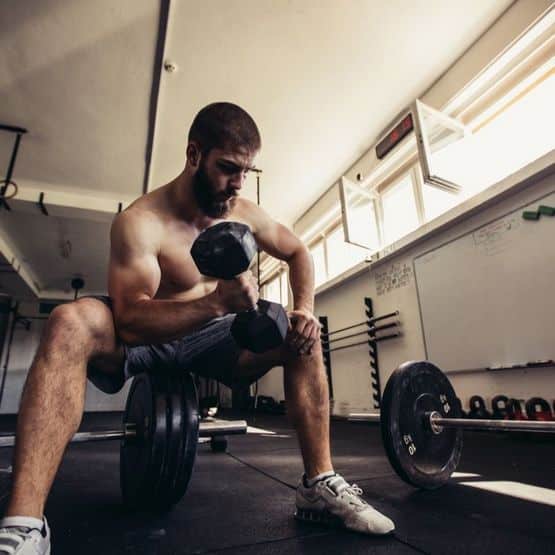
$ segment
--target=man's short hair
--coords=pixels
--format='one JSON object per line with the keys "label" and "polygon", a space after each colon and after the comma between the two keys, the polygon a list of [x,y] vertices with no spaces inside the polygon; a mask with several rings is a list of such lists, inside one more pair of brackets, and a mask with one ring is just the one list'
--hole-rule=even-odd
{"label": "man's short hair", "polygon": [[257,125],[251,116],[242,108],[234,104],[226,102],[218,102],[209,105],[200,110],[194,119],[189,131],[188,140],[196,142],[204,154],[215,148],[228,149],[244,148],[253,153],[261,149],[261,138]]}

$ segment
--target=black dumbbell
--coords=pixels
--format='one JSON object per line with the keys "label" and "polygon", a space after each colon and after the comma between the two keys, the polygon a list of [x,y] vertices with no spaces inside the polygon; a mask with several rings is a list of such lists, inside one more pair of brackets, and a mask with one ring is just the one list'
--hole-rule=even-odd
{"label": "black dumbbell", "polygon": [[507,404],[507,412],[510,420],[526,420],[526,417],[522,407],[523,400],[518,399],[514,398],[510,398]]}
{"label": "black dumbbell", "polygon": [[493,397],[491,402],[492,408],[492,415],[494,419],[508,419],[508,406],[509,398],[506,396],[501,394]]}
{"label": "black dumbbell", "polygon": [[540,397],[532,397],[526,401],[525,408],[528,419],[533,420],[545,421],[549,421],[553,420],[553,417],[549,403],[544,399]]}
{"label": "black dumbbell", "polygon": [[[197,238],[191,247],[191,255],[199,270],[204,275],[220,279],[229,280],[247,270],[257,251],[256,241],[249,227],[243,223],[224,221],[204,230]],[[261,353],[283,344],[288,328],[288,319],[284,308],[280,304],[260,299],[255,308],[238,314],[232,325],[231,332],[238,345],[255,353]]]}
{"label": "black dumbbell", "polygon": [[469,403],[469,412],[468,414],[469,418],[478,419],[486,419],[491,417],[491,414],[487,411],[484,399],[480,395],[475,395],[470,398]]}

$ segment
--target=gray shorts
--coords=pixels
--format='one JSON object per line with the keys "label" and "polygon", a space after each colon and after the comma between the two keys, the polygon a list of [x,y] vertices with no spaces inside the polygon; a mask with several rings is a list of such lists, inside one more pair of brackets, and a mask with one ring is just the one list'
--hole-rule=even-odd
{"label": "gray shorts", "polygon": [[[181,338],[167,343],[136,346],[131,347],[124,344],[125,360],[120,375],[111,375],[89,372],[88,377],[98,388],[107,393],[114,393],[120,390],[127,379],[137,374],[148,371],[154,371],[158,368],[166,368],[171,370],[188,371],[204,377],[214,379],[230,387],[237,384],[251,383],[263,375],[266,371],[249,379],[239,378],[235,375],[240,349],[229,331],[235,315],[231,314],[210,321],[196,331]],[[106,296],[93,296],[98,300],[112,309],[111,299]]]}

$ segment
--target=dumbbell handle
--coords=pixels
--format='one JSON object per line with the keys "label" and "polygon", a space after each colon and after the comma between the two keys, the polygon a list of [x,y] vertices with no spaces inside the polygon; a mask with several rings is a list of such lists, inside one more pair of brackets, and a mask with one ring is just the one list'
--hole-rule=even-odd
{"label": "dumbbell handle", "polygon": [[[223,435],[232,435],[245,434],[247,430],[247,424],[245,420],[231,421],[216,421],[199,422],[199,437],[209,437]],[[100,441],[119,440],[124,438],[129,439],[137,436],[136,428],[136,424],[126,424],[123,430],[89,431],[76,433],[70,441],[72,443]],[[2,435],[0,438],[0,448],[5,447],[10,447],[15,445],[15,435]]]}

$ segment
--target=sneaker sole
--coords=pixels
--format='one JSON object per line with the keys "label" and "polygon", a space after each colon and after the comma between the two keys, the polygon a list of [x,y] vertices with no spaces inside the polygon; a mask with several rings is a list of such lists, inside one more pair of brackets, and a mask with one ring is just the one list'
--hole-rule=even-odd
{"label": "sneaker sole", "polygon": [[302,509],[297,507],[293,517],[299,521],[312,523],[330,525],[345,528],[343,521],[338,517],[327,511],[318,511],[307,509]]}
{"label": "sneaker sole", "polygon": [[327,511],[316,511],[308,509],[301,509],[297,507],[293,517],[297,520],[313,524],[319,524],[363,534],[378,537],[386,537],[394,534],[395,528],[385,533],[375,533],[363,532],[353,529],[347,527],[341,518]]}

